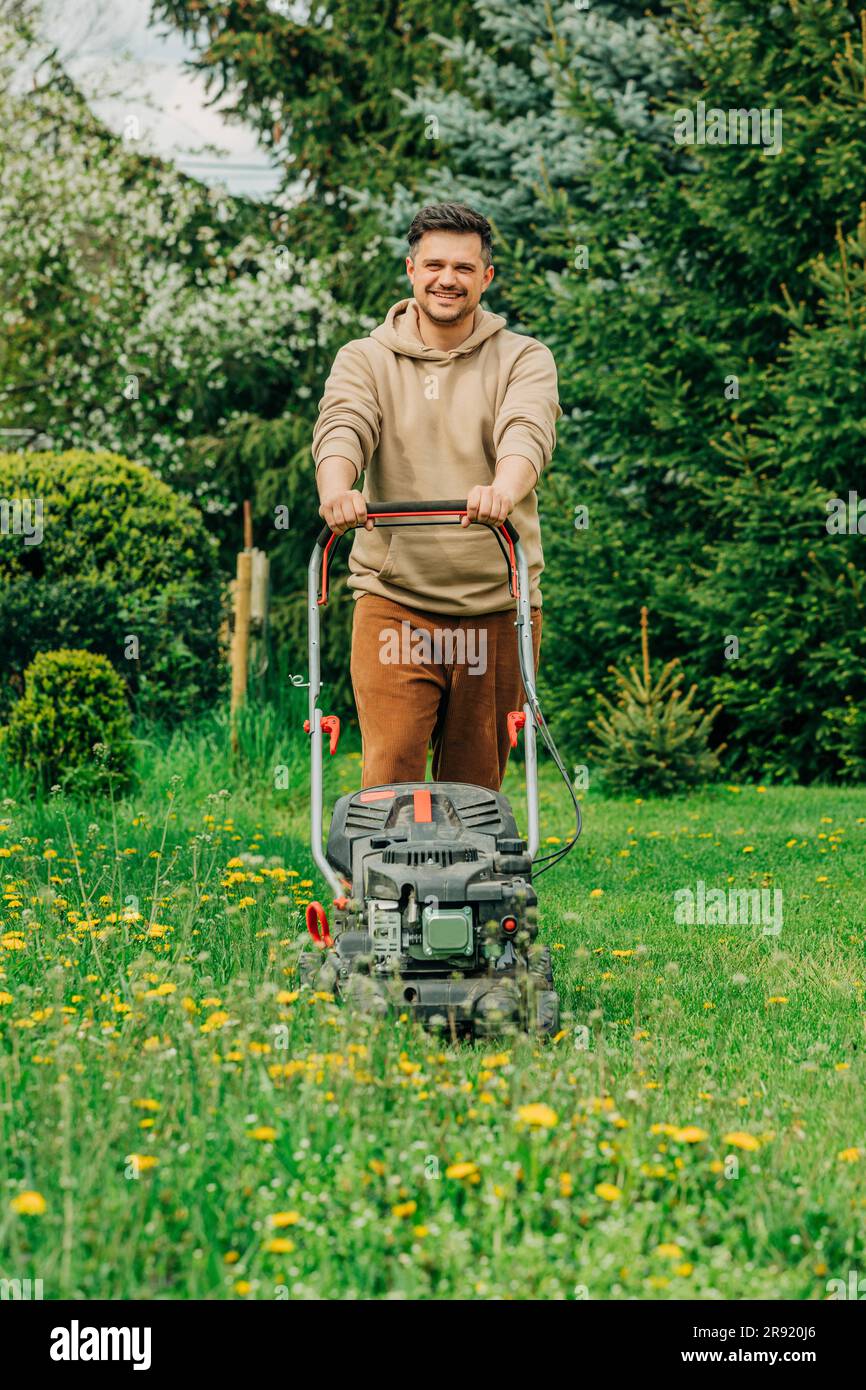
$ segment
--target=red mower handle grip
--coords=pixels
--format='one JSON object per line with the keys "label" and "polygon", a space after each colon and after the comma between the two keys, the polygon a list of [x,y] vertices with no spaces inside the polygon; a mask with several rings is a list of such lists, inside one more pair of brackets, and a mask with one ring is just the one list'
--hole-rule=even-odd
{"label": "red mower handle grip", "polygon": [[[399,521],[401,525],[423,525],[425,517],[441,514],[446,524],[450,521],[456,524],[467,509],[467,501],[458,499],[428,502],[416,501],[381,503],[371,501],[367,503],[367,517],[374,520],[380,517],[398,516],[407,519]],[[512,523],[507,519],[500,525],[512,543],[519,541],[519,535]],[[317,544],[324,547],[334,533],[326,523],[317,537]],[[411,520],[417,517],[421,520]]]}

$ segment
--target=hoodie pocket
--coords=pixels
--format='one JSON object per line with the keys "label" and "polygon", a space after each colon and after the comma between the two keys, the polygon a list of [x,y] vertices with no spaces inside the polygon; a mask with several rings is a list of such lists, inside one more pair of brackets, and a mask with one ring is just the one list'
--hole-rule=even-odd
{"label": "hoodie pocket", "polygon": [[399,588],[428,596],[431,601],[440,593],[460,594],[469,600],[482,594],[507,578],[507,567],[493,536],[480,527],[463,528],[417,526],[393,531],[389,550],[377,577]]}
{"label": "hoodie pocket", "polygon": [[390,535],[380,528],[376,527],[371,531],[361,528],[356,529],[349,557],[349,568],[351,572],[381,577],[383,573],[389,572],[389,567],[393,563],[392,550],[393,533]]}

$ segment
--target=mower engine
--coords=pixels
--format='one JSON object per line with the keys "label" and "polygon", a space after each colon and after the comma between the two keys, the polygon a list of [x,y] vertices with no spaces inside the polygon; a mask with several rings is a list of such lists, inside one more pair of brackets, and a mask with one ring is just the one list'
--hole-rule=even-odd
{"label": "mower engine", "polygon": [[352,895],[336,912],[328,953],[308,952],[301,974],[319,988],[338,990],[377,1013],[395,1005],[418,1016],[425,1024],[478,1035],[499,1032],[508,1025],[545,1033],[558,1030],[558,999],[553,989],[548,948],[535,946],[537,901],[526,842],[520,838],[509,803],[502,794],[466,783],[414,783],[368,789],[340,798],[333,811],[326,859],[352,886]]}

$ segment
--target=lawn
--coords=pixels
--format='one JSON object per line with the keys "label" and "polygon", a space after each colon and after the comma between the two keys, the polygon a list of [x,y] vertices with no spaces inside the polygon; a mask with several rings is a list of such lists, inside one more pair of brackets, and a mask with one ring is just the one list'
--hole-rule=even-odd
{"label": "lawn", "polygon": [[[324,894],[306,846],[305,744],[300,703],[290,717],[249,713],[241,772],[229,766],[221,722],[144,743],[142,787],[132,799],[79,804],[61,795],[34,801],[7,774],[0,808],[2,1105],[2,1277],[42,1279],[45,1298],[828,1298],[828,1281],[866,1270],[863,875],[866,799],[858,789],[724,786],[669,802],[584,796],[585,833],[570,857],[539,879],[541,936],[551,944],[564,1014],[562,1033],[543,1044],[524,1038],[455,1047],[400,1018],[377,1026],[297,987],[295,966],[307,900]],[[778,933],[757,923],[688,925],[676,920],[675,891],[781,889],[784,916]],[[570,834],[568,796],[550,765],[543,767],[542,836]],[[359,784],[358,752],[342,748],[327,769],[329,797]],[[505,788],[523,822],[520,768],[511,766]],[[274,766],[289,767],[288,789],[275,789]]]}

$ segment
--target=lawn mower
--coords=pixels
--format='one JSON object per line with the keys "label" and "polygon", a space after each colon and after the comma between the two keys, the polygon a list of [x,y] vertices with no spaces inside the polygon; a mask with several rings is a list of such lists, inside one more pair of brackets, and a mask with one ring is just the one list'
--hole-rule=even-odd
{"label": "lawn mower", "polygon": [[[520,1030],[542,1036],[559,1031],[559,1001],[554,986],[549,948],[537,941],[537,898],[533,881],[571,850],[581,831],[580,808],[571,782],[542,715],[535,688],[528,567],[516,528],[507,520],[499,525],[483,522],[494,533],[508,567],[509,590],[515,601],[519,659],[526,703],[506,716],[511,747],[524,734],[528,838],[521,837],[507,797],[486,787],[460,782],[412,782],[370,787],[342,796],[334,805],[325,853],[323,849],[322,735],[328,735],[331,756],[337,751],[341,721],[320,711],[320,607],[327,601],[328,567],[340,538],[326,525],[317,538],[308,569],[309,668],[309,718],[304,722],[311,750],[311,849],[316,864],[333,893],[331,921],[321,901],[306,905],[306,926],[312,940],[298,958],[301,981],[375,1015],[396,1011],[412,1015],[432,1030],[445,1029],[453,1037],[487,1037]],[[536,739],[539,734],[569,788],[576,815],[575,835],[564,846],[539,858],[539,817]],[[465,500],[368,504],[366,516],[379,526],[458,524],[467,513]]]}

